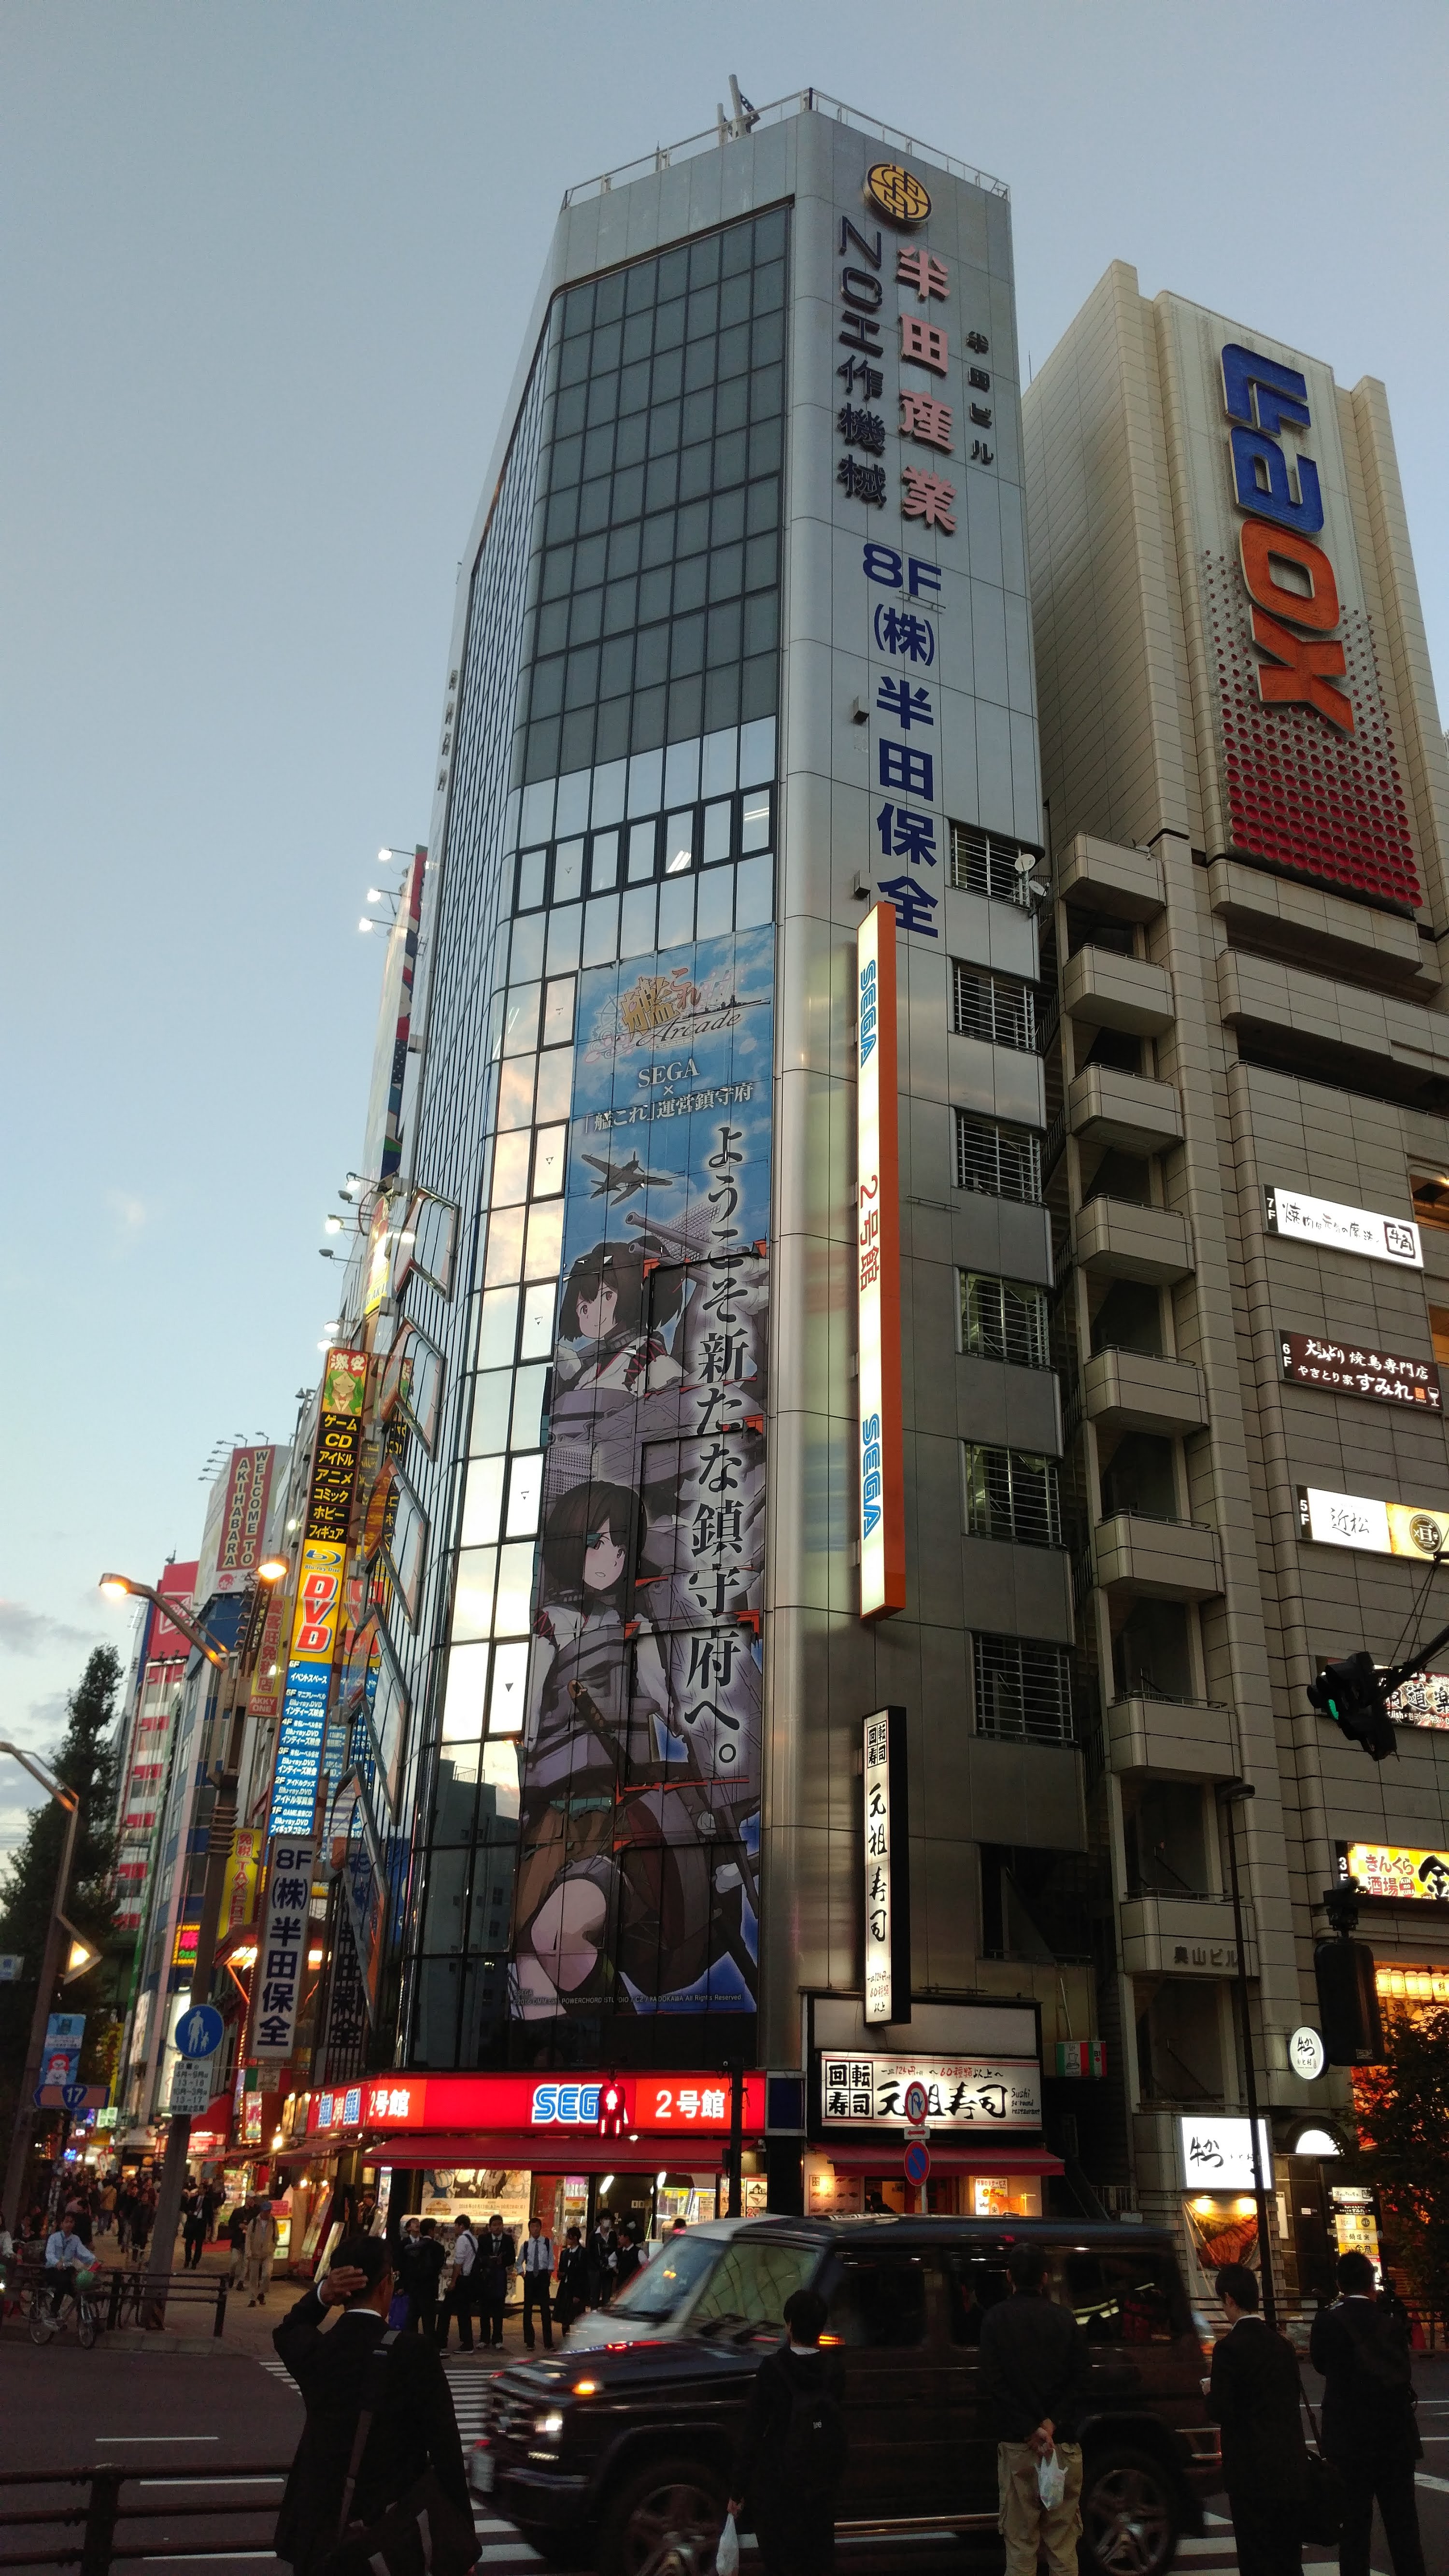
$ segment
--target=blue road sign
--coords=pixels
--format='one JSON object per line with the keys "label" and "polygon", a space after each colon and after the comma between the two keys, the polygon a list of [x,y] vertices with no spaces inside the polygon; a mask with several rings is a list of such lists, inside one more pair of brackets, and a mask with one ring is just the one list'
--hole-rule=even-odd
{"label": "blue road sign", "polygon": [[178,2024],[176,2038],[180,2054],[186,2059],[199,2060],[212,2056],[220,2045],[223,2034],[223,2021],[220,2012],[212,2005],[197,2005],[187,2010]]}
{"label": "blue road sign", "polygon": [[906,2147],[904,2162],[905,2176],[908,2182],[916,2186],[923,2185],[929,2176],[931,2160],[928,2148],[920,2143],[914,2142]]}

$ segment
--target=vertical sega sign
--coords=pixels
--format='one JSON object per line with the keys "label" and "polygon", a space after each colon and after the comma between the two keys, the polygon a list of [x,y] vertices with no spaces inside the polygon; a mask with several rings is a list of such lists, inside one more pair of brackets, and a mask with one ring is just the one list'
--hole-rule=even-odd
{"label": "vertical sega sign", "polygon": [[[1235,501],[1250,516],[1239,531],[1240,562],[1251,602],[1253,641],[1272,659],[1257,668],[1258,691],[1266,705],[1306,704],[1344,733],[1356,730],[1352,701],[1339,685],[1347,670],[1344,645],[1328,635],[1341,622],[1337,581],[1329,556],[1315,540],[1324,525],[1324,512],[1317,464],[1298,448],[1291,468],[1282,433],[1311,427],[1306,378],[1298,371],[1230,342],[1220,352],[1225,410],[1229,418]],[[1293,580],[1283,581],[1275,566],[1292,571]]]}
{"label": "vertical sega sign", "polygon": [[867,913],[857,935],[857,1152],[856,1231],[858,1351],[858,1428],[857,1465],[860,1517],[860,1618],[867,1621],[902,1611],[906,1605],[902,1439],[898,1142],[897,931],[894,907],[882,902]]}

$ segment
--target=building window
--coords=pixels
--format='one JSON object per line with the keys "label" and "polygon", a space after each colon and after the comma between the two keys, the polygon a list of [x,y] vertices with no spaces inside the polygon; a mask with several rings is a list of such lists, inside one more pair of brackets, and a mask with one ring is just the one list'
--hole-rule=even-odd
{"label": "building window", "polygon": [[1075,1743],[1069,1653],[1062,1647],[996,1634],[977,1634],[974,1638],[976,1733],[998,1739],[1057,1744]]}
{"label": "building window", "polygon": [[975,827],[953,822],[950,827],[950,883],[956,888],[1029,908],[1030,900],[1025,883],[1038,853],[1026,846]]}
{"label": "building window", "polygon": [[963,1444],[966,1531],[970,1535],[1056,1549],[1062,1545],[1058,1477],[1056,1463],[1043,1456],[968,1442]]}
{"label": "building window", "polygon": [[1424,1174],[1410,1173],[1410,1185],[1414,1217],[1421,1224],[1442,1228],[1449,1227],[1449,1174]]}
{"label": "building window", "polygon": [[1034,988],[1013,978],[997,975],[953,960],[953,1024],[954,1032],[1020,1051],[1036,1052],[1036,1019]]}
{"label": "building window", "polygon": [[1011,1128],[960,1111],[956,1113],[956,1185],[963,1189],[1032,1204],[1041,1203],[1040,1139],[1033,1131]]}
{"label": "building window", "polygon": [[961,1349],[967,1353],[1032,1368],[1049,1367],[1048,1301],[1042,1288],[996,1276],[962,1270],[959,1274]]}

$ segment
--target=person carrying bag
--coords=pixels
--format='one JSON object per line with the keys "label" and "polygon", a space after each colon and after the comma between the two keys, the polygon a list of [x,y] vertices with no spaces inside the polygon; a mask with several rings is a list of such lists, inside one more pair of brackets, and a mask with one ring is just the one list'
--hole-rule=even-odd
{"label": "person carrying bag", "polygon": [[[464,2576],[479,2553],[456,2419],[440,2356],[431,2341],[387,2329],[385,2321],[395,2285],[390,2248],[383,2239],[351,2235],[340,2243],[332,2270],[292,2308],[273,2333],[274,2347],[304,2395],[307,2418],[281,2504],[274,2546],[299,2576]],[[322,2316],[329,2306],[344,2311],[324,2333]]]}

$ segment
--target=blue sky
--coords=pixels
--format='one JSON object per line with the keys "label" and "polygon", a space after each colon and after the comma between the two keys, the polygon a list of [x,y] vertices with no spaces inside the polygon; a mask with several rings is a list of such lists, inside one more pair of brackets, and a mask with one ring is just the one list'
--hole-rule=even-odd
{"label": "blue sky", "polygon": [[[107,1563],[146,1575],[199,1541],[203,1460],[219,1435],[286,1437],[331,1306],[319,1222],[360,1150],[382,944],[355,933],[378,847],[424,836],[457,566],[563,187],[710,123],[732,68],[758,103],[811,82],[1009,181],[1013,197],[1022,347],[1039,363],[1113,256],[1136,264],[1145,293],[1167,286],[1388,386],[1441,698],[1449,671],[1449,510],[1444,495],[1446,168],[1443,121],[1449,12],[1416,2],[1272,13],[1231,0],[882,6],[851,0],[717,11],[696,5],[457,5],[457,1],[50,0],[0,17],[0,186],[6,201],[2,832],[12,1110],[5,1294],[12,1387],[0,1552],[0,1731],[47,1743],[91,1642],[129,1630],[93,1590]],[[0,1849],[14,1836],[25,1792],[13,1765],[0,1764]]]}

